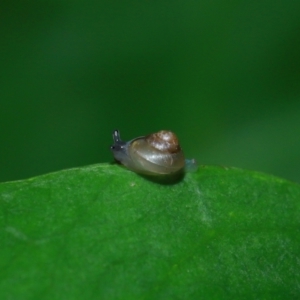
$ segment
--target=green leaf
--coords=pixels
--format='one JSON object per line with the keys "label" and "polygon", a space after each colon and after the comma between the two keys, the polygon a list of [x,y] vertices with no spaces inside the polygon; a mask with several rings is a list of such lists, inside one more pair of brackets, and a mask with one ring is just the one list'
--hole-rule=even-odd
{"label": "green leaf", "polygon": [[300,185],[264,174],[231,168],[213,167],[202,167],[195,173],[189,173],[179,182],[172,184],[161,184],[148,180],[117,165],[101,164],[81,168],[66,170],[26,180],[0,184],[0,242],[0,299],[199,299],[297,299],[300,294],[300,233]]}

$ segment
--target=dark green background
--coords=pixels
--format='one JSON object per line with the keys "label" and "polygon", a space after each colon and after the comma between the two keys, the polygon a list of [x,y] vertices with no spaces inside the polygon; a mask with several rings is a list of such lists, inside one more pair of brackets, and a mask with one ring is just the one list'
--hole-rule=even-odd
{"label": "dark green background", "polygon": [[298,181],[300,176],[300,0],[276,1],[272,0],[252,1],[135,1],[7,1],[0,4],[1,61],[0,78],[0,181],[19,179],[61,169],[113,160],[108,146],[112,143],[111,131],[116,128],[120,129],[123,139],[129,139],[161,129],[171,129],[177,133],[187,157],[194,157],[202,164],[221,164],[263,171]]}

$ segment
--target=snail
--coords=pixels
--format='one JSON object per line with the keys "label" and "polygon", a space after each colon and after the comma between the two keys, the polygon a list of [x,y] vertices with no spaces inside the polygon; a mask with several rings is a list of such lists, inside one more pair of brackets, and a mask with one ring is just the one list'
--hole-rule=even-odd
{"label": "snail", "polygon": [[164,130],[151,134],[133,139],[127,142],[121,140],[119,131],[114,129],[113,136],[114,144],[110,147],[115,159],[132,171],[145,175],[169,175],[178,173],[184,169],[185,165],[185,160],[183,152],[179,144],[178,139],[174,133],[170,131]]}

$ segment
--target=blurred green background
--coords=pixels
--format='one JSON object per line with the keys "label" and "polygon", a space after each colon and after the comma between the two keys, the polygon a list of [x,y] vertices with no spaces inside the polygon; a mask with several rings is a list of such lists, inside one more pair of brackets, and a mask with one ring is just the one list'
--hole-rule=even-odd
{"label": "blurred green background", "polygon": [[274,0],[246,1],[80,1],[73,0],[47,1],[5,1],[0,4],[1,61],[0,100],[0,181],[20,179],[66,168],[113,161],[109,148],[112,142],[111,131],[116,128],[120,129],[122,138],[126,140],[162,129],[171,129],[177,133],[187,157],[194,157],[202,164],[217,164],[234,166],[266,172],[300,182],[300,1],[278,1]]}

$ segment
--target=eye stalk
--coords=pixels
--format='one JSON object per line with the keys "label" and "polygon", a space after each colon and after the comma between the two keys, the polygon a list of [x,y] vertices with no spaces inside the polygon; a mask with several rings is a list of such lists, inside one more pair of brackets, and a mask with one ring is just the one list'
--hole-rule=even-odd
{"label": "eye stalk", "polygon": [[128,160],[128,155],[127,150],[128,146],[128,142],[125,142],[121,140],[119,130],[114,130],[112,135],[114,143],[110,148],[114,156],[115,160],[119,162],[124,165],[126,165],[126,161]]}
{"label": "eye stalk", "polygon": [[113,152],[116,151],[120,151],[126,144],[126,142],[123,142],[120,137],[120,133],[119,130],[114,130],[112,136],[113,134],[113,139],[114,143],[110,148]]}
{"label": "eye stalk", "polygon": [[113,139],[115,143],[117,143],[121,142],[120,134],[119,130],[114,130],[113,135]]}

